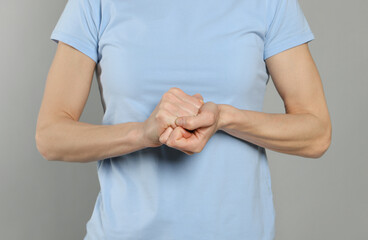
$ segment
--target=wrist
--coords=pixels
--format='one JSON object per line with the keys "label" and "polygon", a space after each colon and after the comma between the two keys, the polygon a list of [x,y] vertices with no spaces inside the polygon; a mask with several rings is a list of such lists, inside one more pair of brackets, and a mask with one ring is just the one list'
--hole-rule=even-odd
{"label": "wrist", "polygon": [[148,134],[147,136],[147,131],[145,125],[146,127],[146,122],[137,122],[137,126],[136,130],[137,138],[142,147],[142,148],[153,147],[157,147],[161,145],[163,145],[158,141],[159,142],[154,142],[151,138],[150,139]]}
{"label": "wrist", "polygon": [[147,137],[146,136],[144,128],[144,122],[137,122],[135,131],[136,137],[137,141],[138,139],[138,144],[140,144],[140,147],[143,148],[151,147],[151,145]]}
{"label": "wrist", "polygon": [[229,127],[231,124],[233,118],[232,116],[234,109],[234,107],[228,104],[218,104],[219,109],[219,113],[218,130],[226,131],[224,130]]}

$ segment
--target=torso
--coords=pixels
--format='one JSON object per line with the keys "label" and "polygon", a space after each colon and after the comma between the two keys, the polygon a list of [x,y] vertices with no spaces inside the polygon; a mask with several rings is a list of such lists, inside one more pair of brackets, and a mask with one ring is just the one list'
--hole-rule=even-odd
{"label": "torso", "polygon": [[[101,0],[102,22],[100,27],[98,76],[104,109],[103,124],[114,124],[133,121],[144,121],[151,114],[163,93],[172,87],[178,87],[188,94],[200,93],[206,101],[231,105],[241,109],[261,111],[268,77],[263,55],[266,26],[266,0],[213,0],[209,1],[149,0]],[[156,148],[147,148],[118,157],[98,161],[98,174],[101,188],[92,217],[87,224],[86,239],[175,240],[272,239],[274,232],[274,212],[269,169],[265,149],[234,137],[219,130],[209,141],[202,152],[190,156],[164,145]]]}

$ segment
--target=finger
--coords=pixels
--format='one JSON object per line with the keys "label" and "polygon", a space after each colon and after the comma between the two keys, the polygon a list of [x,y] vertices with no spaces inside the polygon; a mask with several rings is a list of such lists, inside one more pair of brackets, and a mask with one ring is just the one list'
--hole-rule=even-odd
{"label": "finger", "polygon": [[163,109],[159,111],[157,116],[156,117],[158,120],[160,124],[161,129],[165,129],[165,130],[169,127],[173,128],[173,129],[177,127],[176,123],[175,123],[177,116],[173,113],[170,111],[166,109]]}
{"label": "finger", "polygon": [[174,129],[166,143],[166,145],[170,146],[171,147],[182,151],[186,151],[191,152],[191,149],[194,149],[193,143],[194,142],[189,139],[195,138],[194,134],[190,134],[190,137],[187,138],[183,137],[186,133],[185,134],[186,130],[181,127],[178,127]]}
{"label": "finger", "polygon": [[184,102],[185,102],[189,103],[193,105],[198,109],[202,106],[203,103],[201,102],[199,98],[195,97],[192,96],[187,94],[182,90],[179,88],[174,87],[169,90],[170,91]]}
{"label": "finger", "polygon": [[182,135],[184,138],[188,138],[192,136],[192,133],[188,132],[187,130],[182,128],[183,127],[178,126],[179,129],[180,127],[180,132],[181,130]]}
{"label": "finger", "polygon": [[212,125],[213,123],[213,119],[210,114],[209,114],[205,112],[203,113],[201,113],[196,116],[188,116],[178,117],[175,122],[176,125],[186,129],[189,130],[194,130],[203,127],[207,127]]}
{"label": "finger", "polygon": [[166,104],[166,108],[172,115],[176,117],[187,116],[196,116],[198,113],[199,109],[198,109],[193,105],[186,103],[185,103],[179,99],[178,98],[178,102],[173,103],[173,102]]}
{"label": "finger", "polygon": [[173,130],[170,135],[168,141],[172,141],[171,142],[180,140],[181,139],[186,139],[191,137],[193,133],[189,132],[181,127],[179,125],[177,128],[173,129]]}
{"label": "finger", "polygon": [[167,110],[173,114],[173,116],[177,117],[184,116],[194,116],[198,114],[199,108],[192,104],[184,101],[175,94],[171,92],[167,92],[164,99],[162,104],[163,108]]}
{"label": "finger", "polygon": [[193,155],[194,153],[194,152],[182,150],[182,152],[186,153],[188,155]]}
{"label": "finger", "polygon": [[168,127],[161,135],[159,139],[159,141],[163,144],[165,144],[167,141],[169,137],[173,130],[173,129],[174,128]]}
{"label": "finger", "polygon": [[185,116],[192,116],[194,117],[198,115],[180,115],[178,116],[177,112],[176,112],[169,110],[165,110],[163,114],[164,115],[163,119],[165,122],[164,129],[170,127],[174,129],[178,127],[180,125],[176,124],[176,119]]}
{"label": "finger", "polygon": [[183,138],[182,137],[181,133],[178,126],[177,128],[173,129],[173,130],[169,136],[166,142],[165,143],[167,146],[175,148],[175,147],[174,143],[178,140],[177,139]]}
{"label": "finger", "polygon": [[201,94],[197,93],[191,96],[198,98],[201,102],[203,105],[204,101],[203,96]]}
{"label": "finger", "polygon": [[[193,97],[195,97],[199,99],[202,105],[200,106],[202,107],[204,103],[204,100],[202,95],[198,93],[194,94]],[[198,109],[198,111],[195,115],[195,116],[198,115],[200,109]]]}

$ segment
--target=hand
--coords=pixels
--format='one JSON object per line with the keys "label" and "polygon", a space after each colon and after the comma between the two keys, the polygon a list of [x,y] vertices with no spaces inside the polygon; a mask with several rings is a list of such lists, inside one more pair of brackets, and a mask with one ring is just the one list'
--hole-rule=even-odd
{"label": "hand", "polygon": [[200,108],[197,116],[184,116],[179,118],[175,123],[179,126],[175,128],[168,127],[164,133],[160,136],[160,142],[165,144],[170,147],[180,150],[189,155],[196,153],[201,152],[208,141],[214,133],[218,131],[219,127],[219,121],[220,111],[218,105],[212,102],[207,102]]}
{"label": "hand", "polygon": [[203,97],[198,93],[191,96],[185,93],[179,88],[173,87],[164,93],[160,101],[154,110],[149,117],[144,122],[143,127],[143,131],[145,146],[152,147],[156,147],[162,145],[159,139],[163,132],[169,127],[172,129],[177,127],[175,121],[177,117],[186,116],[196,116],[200,108],[203,104]]}

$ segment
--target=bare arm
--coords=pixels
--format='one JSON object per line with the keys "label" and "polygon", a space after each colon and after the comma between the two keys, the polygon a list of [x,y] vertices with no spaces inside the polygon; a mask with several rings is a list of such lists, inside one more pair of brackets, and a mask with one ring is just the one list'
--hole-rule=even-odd
{"label": "bare arm", "polygon": [[313,60],[307,43],[295,47],[287,50],[266,59],[266,63],[275,86],[284,103],[286,114],[268,113],[246,110],[242,110],[226,104],[219,104],[220,110],[220,117],[219,130],[222,130],[234,136],[275,151],[312,158],[320,158],[328,148],[330,144],[332,131],[331,122],[324,94],[321,80],[316,66]]}
{"label": "bare arm", "polygon": [[36,133],[35,137],[38,150],[46,160],[54,160],[80,162],[87,162],[125,154],[147,147],[141,128],[143,123],[139,122],[131,122],[112,125],[97,125],[81,122],[79,120],[88,97],[96,63],[92,59],[70,46],[60,41],[57,48],[56,53],[48,74],[43,98],[37,122]]}

